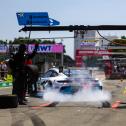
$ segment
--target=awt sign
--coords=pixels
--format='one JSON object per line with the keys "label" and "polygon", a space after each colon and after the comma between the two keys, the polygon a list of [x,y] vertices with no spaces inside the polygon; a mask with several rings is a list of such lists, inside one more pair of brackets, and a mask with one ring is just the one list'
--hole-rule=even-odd
{"label": "awt sign", "polygon": [[[39,44],[39,46],[37,52],[40,53],[62,53],[63,51],[63,45],[59,44]],[[28,52],[30,53],[34,50],[34,46],[36,45],[33,44],[29,44],[28,47]]]}

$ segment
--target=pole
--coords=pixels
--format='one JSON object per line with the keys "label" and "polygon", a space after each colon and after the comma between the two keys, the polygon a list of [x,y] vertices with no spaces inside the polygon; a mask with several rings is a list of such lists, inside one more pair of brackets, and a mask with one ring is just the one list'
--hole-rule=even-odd
{"label": "pole", "polygon": [[30,30],[29,33],[28,39],[30,40],[31,32]]}
{"label": "pole", "polygon": [[64,64],[63,60],[64,58],[64,56],[62,55],[64,55],[62,51],[61,56],[61,66],[65,65]]}
{"label": "pole", "polygon": [[91,26],[87,25],[89,26],[79,25],[81,26],[75,25],[74,26],[72,25],[68,26],[51,26],[47,27],[35,26],[34,27],[26,26],[23,28],[19,30],[19,32],[24,31],[68,31],[72,32],[76,30],[126,30],[126,25],[105,25]]}
{"label": "pole", "polygon": [[[63,46],[63,50],[61,54],[61,66],[65,65],[64,64],[64,46]],[[63,44],[63,42],[62,44],[63,40],[62,38],[61,41],[62,46]]]}

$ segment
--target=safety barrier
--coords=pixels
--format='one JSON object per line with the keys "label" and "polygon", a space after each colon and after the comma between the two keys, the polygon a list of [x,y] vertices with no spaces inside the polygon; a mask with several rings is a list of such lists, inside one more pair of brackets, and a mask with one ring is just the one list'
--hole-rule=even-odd
{"label": "safety barrier", "polygon": [[0,88],[7,87],[11,87],[12,86],[12,82],[6,82],[2,81],[4,82],[0,82]]}

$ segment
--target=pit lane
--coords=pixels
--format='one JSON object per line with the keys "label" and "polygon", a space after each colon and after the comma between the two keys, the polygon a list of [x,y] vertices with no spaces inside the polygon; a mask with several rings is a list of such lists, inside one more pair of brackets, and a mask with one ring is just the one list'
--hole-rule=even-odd
{"label": "pit lane", "polygon": [[[122,81],[118,80],[102,80],[104,84],[104,88],[110,91],[112,94],[111,104],[112,104],[118,100],[122,101],[123,103],[118,106],[118,108],[104,108],[99,106],[101,105],[97,104],[92,104],[81,102],[76,103],[74,102],[67,102],[56,104],[55,105],[50,107],[44,107],[39,105],[45,104],[48,102],[43,100],[39,98],[29,97],[28,100],[29,101],[27,105],[23,106],[20,105],[16,108],[0,109],[0,125],[7,126],[58,126],[72,126],[70,125],[77,126],[84,126],[82,125],[89,126],[117,126],[122,125],[120,126],[125,126],[126,105],[125,103],[126,99],[126,94],[124,94],[124,90],[126,85],[126,80]],[[0,89],[0,92],[6,94],[11,93],[11,88],[3,88],[5,89]],[[34,106],[38,106],[38,108],[31,108]]]}

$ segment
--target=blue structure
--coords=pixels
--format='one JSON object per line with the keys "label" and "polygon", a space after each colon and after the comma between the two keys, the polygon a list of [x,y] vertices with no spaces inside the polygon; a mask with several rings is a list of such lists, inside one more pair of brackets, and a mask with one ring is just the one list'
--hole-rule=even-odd
{"label": "blue structure", "polygon": [[51,18],[50,19],[47,12],[19,12],[17,13],[16,13],[18,21],[19,26],[20,25],[27,26],[35,26],[33,25],[38,26],[50,26],[59,25],[60,23],[60,22],[55,20]]}

